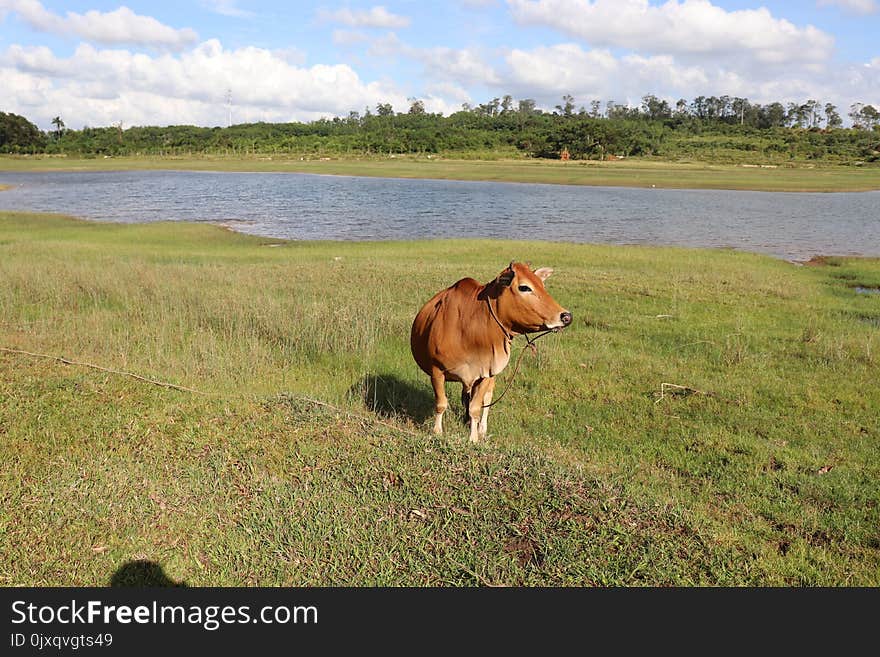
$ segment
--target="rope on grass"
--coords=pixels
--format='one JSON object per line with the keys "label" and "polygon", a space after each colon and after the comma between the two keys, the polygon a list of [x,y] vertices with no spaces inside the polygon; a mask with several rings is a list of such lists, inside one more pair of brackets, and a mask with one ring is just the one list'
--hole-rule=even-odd
{"label": "rope on grass", "polygon": [[708,392],[681,385],[664,382],[660,384],[660,397],[653,403],[658,404],[666,397],[667,388],[671,390],[670,395],[689,395],[693,394],[709,396],[714,396],[713,393]]}
{"label": "rope on grass", "polygon": [[283,395],[302,402],[325,408],[361,421],[381,425],[397,431],[407,433],[414,436],[420,436],[423,435],[407,428],[396,425],[371,416],[363,415],[336,406],[327,402],[304,396],[287,393],[283,393]]}
{"label": "rope on grass", "polygon": [[61,356],[57,356],[46,354],[35,353],[23,350],[0,347],[0,351],[10,353],[52,360],[66,364],[86,367],[105,372],[130,377],[148,383],[159,386],[200,395],[210,396],[212,394],[172,383],[155,380],[130,372],[103,367],[98,365],[86,362],[72,360]]}
{"label": "rope on grass", "polygon": [[[85,367],[112,374],[130,377],[139,381],[158,386],[208,397],[222,397],[220,393],[207,392],[172,383],[149,378],[131,372],[109,368],[86,362],[69,359],[65,357],[31,352],[23,350],[4,347],[0,347],[1,352],[51,360],[65,364]],[[369,423],[373,423],[416,436],[421,435],[413,431],[370,416],[363,415],[347,410],[326,402],[303,396],[286,393],[284,394],[289,397],[305,403],[329,409],[335,412]]]}

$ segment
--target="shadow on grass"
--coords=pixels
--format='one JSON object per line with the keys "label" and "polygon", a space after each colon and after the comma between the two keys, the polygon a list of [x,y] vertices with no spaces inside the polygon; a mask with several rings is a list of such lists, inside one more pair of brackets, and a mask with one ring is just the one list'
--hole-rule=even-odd
{"label": "shadow on grass", "polygon": [[126,563],[119,567],[110,579],[109,586],[114,587],[187,587],[186,582],[177,582],[167,577],[160,565],[152,561],[140,560],[134,560]]}
{"label": "shadow on grass", "polygon": [[368,409],[377,415],[386,416],[403,415],[416,424],[420,424],[433,417],[434,403],[433,394],[427,381],[422,385],[417,385],[391,374],[368,374],[349,389],[349,396],[356,398],[360,398]]}

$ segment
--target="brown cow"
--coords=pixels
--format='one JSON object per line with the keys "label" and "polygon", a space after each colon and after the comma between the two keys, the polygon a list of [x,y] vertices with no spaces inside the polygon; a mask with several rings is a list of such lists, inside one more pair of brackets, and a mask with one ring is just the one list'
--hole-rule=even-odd
{"label": "brown cow", "polygon": [[512,341],[515,336],[541,330],[560,329],[572,323],[571,313],[560,306],[546,291],[544,282],[552,273],[553,269],[541,268],[533,271],[525,264],[512,262],[498,277],[483,286],[472,278],[465,278],[437,294],[421,308],[413,323],[411,333],[411,348],[416,364],[430,376],[435,396],[435,416],[434,433],[442,434],[442,417],[448,405],[445,387],[446,380],[461,382],[462,386],[462,400],[470,419],[470,439],[473,443],[486,436],[488,409],[495,385],[495,376],[503,370],[509,362]]}

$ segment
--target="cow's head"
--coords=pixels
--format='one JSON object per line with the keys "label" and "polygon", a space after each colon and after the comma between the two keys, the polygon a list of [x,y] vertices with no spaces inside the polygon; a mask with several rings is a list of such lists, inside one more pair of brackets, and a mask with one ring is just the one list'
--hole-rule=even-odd
{"label": "cow's head", "polygon": [[502,322],[518,333],[532,332],[549,329],[561,329],[569,325],[573,319],[571,313],[559,305],[545,289],[544,282],[554,271],[549,268],[540,268],[533,271],[528,264],[512,262],[493,282],[491,296],[497,298],[497,311]]}

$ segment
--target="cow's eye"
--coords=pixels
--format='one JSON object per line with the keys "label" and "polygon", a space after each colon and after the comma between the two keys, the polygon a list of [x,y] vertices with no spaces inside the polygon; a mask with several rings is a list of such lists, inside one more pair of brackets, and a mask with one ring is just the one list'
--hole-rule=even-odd
{"label": "cow's eye", "polygon": [[519,285],[518,287],[519,291],[523,293],[527,293],[532,292],[532,288],[531,288],[527,285]]}

